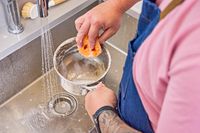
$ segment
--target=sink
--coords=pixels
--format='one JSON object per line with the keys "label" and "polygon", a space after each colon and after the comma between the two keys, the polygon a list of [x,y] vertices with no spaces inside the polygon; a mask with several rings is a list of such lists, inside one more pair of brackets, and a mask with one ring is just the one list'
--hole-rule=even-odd
{"label": "sink", "polygon": [[[77,107],[73,113],[67,116],[60,116],[55,114],[47,109],[42,102],[44,97],[42,88],[43,82],[42,82],[46,75],[43,75],[34,81],[17,94],[7,101],[0,106],[0,129],[2,133],[17,133],[15,132],[24,133],[53,133],[57,132],[62,133],[87,133],[93,126],[93,124],[84,108],[84,96],[77,96],[70,94],[64,90],[60,85],[59,88],[59,93],[69,95],[76,99]],[[104,83],[110,88],[117,92],[118,87],[122,72],[122,69],[126,55],[122,52],[117,49],[112,47],[109,42],[106,46],[111,54],[112,61],[110,70],[105,78]],[[50,73],[56,73],[53,69]]]}
{"label": "sink", "polygon": [[[68,93],[60,86],[58,86],[60,95],[64,96],[69,96],[73,100],[65,99],[67,103],[63,105],[71,107],[71,103],[67,102],[75,101],[74,104],[78,106],[67,115],[58,115],[55,110],[56,106],[57,100],[53,99],[53,100],[48,99],[51,106],[44,105],[44,95],[43,91],[47,91],[47,87],[43,89],[43,79],[47,76],[42,74],[41,69],[42,71],[40,37],[37,37],[24,46],[0,61],[0,129],[0,133],[53,133],[57,132],[62,133],[87,133],[93,126],[93,124],[86,112],[84,108],[84,96],[76,96]],[[121,28],[118,33],[106,42],[106,47],[110,52],[112,60],[110,69],[105,78],[104,82],[108,87],[112,89],[117,93],[120,80],[126,55],[128,40],[132,39],[133,34],[136,30],[137,20],[126,14],[123,17]],[[96,2],[67,19],[61,22],[51,29],[54,45],[56,47],[67,39],[76,36],[76,31],[74,25],[75,19],[86,12],[97,4]],[[55,73],[54,69],[48,73],[56,74]],[[56,92],[53,96],[54,97],[58,96]],[[63,98],[57,102],[63,102]]]}

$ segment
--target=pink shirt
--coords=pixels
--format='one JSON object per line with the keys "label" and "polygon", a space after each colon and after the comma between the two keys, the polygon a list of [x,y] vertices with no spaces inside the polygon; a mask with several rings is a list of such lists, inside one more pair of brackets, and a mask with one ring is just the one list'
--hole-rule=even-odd
{"label": "pink shirt", "polygon": [[[134,72],[133,77],[143,104],[145,109],[146,110],[153,127],[156,133],[200,133],[200,0],[186,0],[175,9],[163,20],[159,23],[137,52],[133,66],[133,70]],[[167,5],[169,0],[163,0],[160,6],[161,10]]]}

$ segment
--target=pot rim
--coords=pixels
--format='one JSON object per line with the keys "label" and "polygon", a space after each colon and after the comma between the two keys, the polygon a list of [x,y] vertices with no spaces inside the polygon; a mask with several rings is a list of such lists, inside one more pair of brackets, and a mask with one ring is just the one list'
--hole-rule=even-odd
{"label": "pot rim", "polygon": [[[60,48],[67,44],[72,42],[75,41],[75,37],[71,37],[73,38],[70,38],[61,43],[56,49],[54,53],[53,60],[53,65],[56,72],[62,80],[63,80],[74,85],[78,85],[82,86],[84,85],[88,86],[94,84],[98,82],[104,78],[108,72],[111,66],[111,57],[110,53],[106,47],[104,45],[106,44],[103,44],[103,50],[104,48],[108,56],[108,66],[106,70],[102,75],[103,76],[99,77],[96,81],[86,83],[86,84],[75,82],[72,81],[67,79],[57,70],[56,63],[56,56]],[[74,46],[70,47],[71,48]]]}

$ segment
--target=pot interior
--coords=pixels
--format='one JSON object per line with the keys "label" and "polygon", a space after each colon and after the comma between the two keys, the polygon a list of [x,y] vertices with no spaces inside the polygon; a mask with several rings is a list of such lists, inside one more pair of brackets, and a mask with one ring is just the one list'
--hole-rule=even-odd
{"label": "pot interior", "polygon": [[64,45],[59,50],[56,57],[56,67],[59,73],[67,80],[77,84],[84,84],[86,85],[91,84],[98,81],[105,76],[105,74],[108,70],[110,66],[109,62],[110,60],[110,55],[107,54],[109,54],[103,46],[102,48],[102,52],[98,57],[92,58],[86,58],[84,57],[80,54],[79,53],[76,45],[72,45],[71,47]]}

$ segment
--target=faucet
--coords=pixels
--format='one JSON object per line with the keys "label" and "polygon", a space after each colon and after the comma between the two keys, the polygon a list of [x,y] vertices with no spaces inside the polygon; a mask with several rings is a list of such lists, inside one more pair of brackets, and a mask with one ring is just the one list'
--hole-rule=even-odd
{"label": "faucet", "polygon": [[[20,16],[18,4],[16,0],[2,0],[3,5],[7,24],[8,26],[8,30],[10,33],[17,34],[23,32],[24,29],[22,25],[20,20]],[[41,18],[49,16],[48,15],[48,1],[50,0],[37,0],[38,9],[39,15]]]}
{"label": "faucet", "polygon": [[39,15],[42,19],[43,18],[48,16],[48,1],[50,0],[37,0],[38,10]]}
{"label": "faucet", "polygon": [[[17,0],[1,0],[1,1],[3,4],[6,20],[8,26],[8,30],[10,33],[17,34],[23,32],[24,29],[21,23],[20,18],[19,8],[18,5]],[[48,15],[48,1],[50,0],[37,0],[38,9],[39,15],[41,18],[49,16]]]}
{"label": "faucet", "polygon": [[20,15],[17,1],[15,0],[2,0],[2,2],[4,6],[3,6],[4,8],[6,20],[8,27],[8,31],[11,33],[16,34],[21,33],[24,29],[21,23],[20,19]]}

